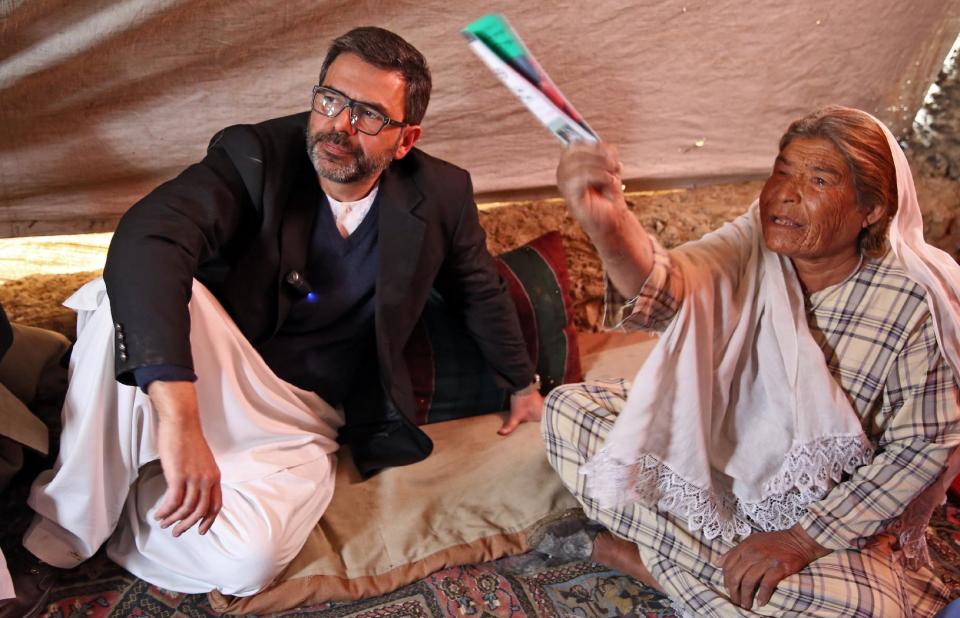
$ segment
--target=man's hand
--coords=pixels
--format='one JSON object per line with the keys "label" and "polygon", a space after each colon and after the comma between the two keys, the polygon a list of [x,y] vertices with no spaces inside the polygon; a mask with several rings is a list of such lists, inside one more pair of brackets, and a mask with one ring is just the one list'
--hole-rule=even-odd
{"label": "man's hand", "polygon": [[815,560],[831,552],[812,540],[798,524],[784,531],[753,533],[721,557],[717,565],[723,569],[725,586],[731,601],[743,609],[751,610],[755,594],[758,606],[763,606],[769,601],[777,584],[785,578],[798,572]]}
{"label": "man's hand", "polygon": [[510,414],[498,431],[498,435],[507,435],[514,431],[520,423],[531,421],[539,421],[542,416],[544,400],[535,385],[531,384],[523,390],[513,393],[510,397]]}
{"label": "man's hand", "polygon": [[153,381],[147,389],[159,417],[158,450],[167,488],[162,502],[155,515],[163,529],[177,522],[172,535],[177,537],[199,522],[199,533],[204,534],[210,529],[222,506],[219,468],[203,435],[199,419],[196,392],[193,382],[169,382]]}

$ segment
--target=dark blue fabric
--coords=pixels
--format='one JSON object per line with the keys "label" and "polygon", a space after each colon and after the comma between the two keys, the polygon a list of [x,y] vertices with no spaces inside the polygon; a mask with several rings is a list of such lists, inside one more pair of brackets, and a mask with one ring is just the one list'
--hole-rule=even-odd
{"label": "dark blue fabric", "polygon": [[140,367],[133,370],[135,380],[137,385],[145,394],[151,382],[158,380],[166,382],[177,381],[189,381],[194,382],[198,379],[195,374],[191,369],[169,364]]}
{"label": "dark blue fabric", "polygon": [[332,405],[341,404],[351,390],[379,378],[358,370],[376,356],[374,321],[375,284],[378,264],[378,196],[367,215],[355,231],[346,238],[341,238],[327,200],[321,197],[312,235],[305,276],[312,292],[295,303],[276,335],[258,347],[265,360],[281,378],[301,388],[315,392]]}

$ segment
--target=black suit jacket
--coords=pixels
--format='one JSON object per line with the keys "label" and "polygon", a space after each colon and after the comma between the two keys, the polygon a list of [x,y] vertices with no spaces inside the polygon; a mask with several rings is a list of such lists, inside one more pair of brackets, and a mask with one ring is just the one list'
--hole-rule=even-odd
{"label": "black suit jacket", "polygon": [[[213,292],[254,346],[275,335],[299,293],[284,281],[288,272],[304,271],[316,204],[295,198],[318,180],[304,146],[307,112],[257,124],[231,126],[212,139],[205,158],[146,196],[124,215],[111,242],[104,273],[116,330],[117,378],[132,385],[132,369],[165,363],[192,368],[188,305],[194,276]],[[383,172],[379,192],[379,267],[376,285],[375,317],[379,371],[385,397],[347,400],[345,433],[362,470],[409,463],[425,458],[432,448],[428,438],[408,421],[414,416],[415,402],[403,350],[433,287],[462,312],[465,324],[505,387],[517,389],[529,384],[534,369],[525,348],[515,310],[486,247],[473,198],[470,177],[465,171],[414,149]]]}

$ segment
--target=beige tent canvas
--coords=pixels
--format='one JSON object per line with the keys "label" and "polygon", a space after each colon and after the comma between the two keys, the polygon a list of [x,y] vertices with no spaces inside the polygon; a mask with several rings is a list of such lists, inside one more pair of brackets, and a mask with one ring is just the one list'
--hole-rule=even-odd
{"label": "beige tent canvas", "polygon": [[480,198],[550,189],[560,147],[468,49],[459,32],[470,21],[489,11],[505,14],[552,77],[603,138],[619,146],[626,164],[625,177],[637,186],[678,184],[706,178],[747,178],[764,173],[772,160],[777,138],[791,118],[829,102],[864,108],[896,129],[907,127],[960,28],[960,3],[956,0],[812,0],[800,3],[760,0],[558,3],[461,0],[409,2],[305,0],[228,3],[199,0],[91,0],[86,2],[5,0],[0,3],[0,237],[111,230],[118,216],[149,189],[201,157],[209,138],[223,126],[304,111],[329,39],[356,25],[373,24],[396,30],[424,52],[433,67],[434,93],[424,126],[423,149],[471,170]]}

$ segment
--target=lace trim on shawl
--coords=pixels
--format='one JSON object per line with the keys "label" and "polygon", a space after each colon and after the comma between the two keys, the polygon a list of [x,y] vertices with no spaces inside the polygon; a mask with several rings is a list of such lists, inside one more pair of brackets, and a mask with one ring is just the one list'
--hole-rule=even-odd
{"label": "lace trim on shawl", "polygon": [[795,524],[806,511],[806,505],[823,497],[844,473],[850,473],[872,459],[873,448],[862,436],[844,436],[826,437],[807,443],[795,444],[787,454],[777,474],[763,485],[766,498],[758,502],[741,501],[731,494],[722,494],[690,484],[653,455],[643,454],[635,463],[625,464],[614,460],[606,449],[601,449],[579,472],[587,476],[588,494],[605,506],[619,506],[632,501],[685,518],[690,532],[700,531],[708,541],[719,536],[731,543],[736,536],[747,537],[754,527],[764,531],[783,530]]}

